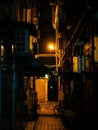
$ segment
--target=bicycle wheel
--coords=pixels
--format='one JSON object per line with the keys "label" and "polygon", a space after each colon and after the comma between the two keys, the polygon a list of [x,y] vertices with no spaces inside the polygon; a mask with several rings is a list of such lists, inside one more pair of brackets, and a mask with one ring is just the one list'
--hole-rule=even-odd
{"label": "bicycle wheel", "polygon": [[54,115],[60,115],[59,105],[56,105],[54,108]]}

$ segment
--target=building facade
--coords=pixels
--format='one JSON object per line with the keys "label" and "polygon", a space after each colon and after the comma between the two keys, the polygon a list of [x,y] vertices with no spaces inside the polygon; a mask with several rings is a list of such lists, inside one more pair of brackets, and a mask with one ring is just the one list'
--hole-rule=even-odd
{"label": "building facade", "polygon": [[[29,63],[35,61],[35,55],[37,52],[37,32],[38,28],[37,9],[36,1],[24,0],[26,1],[18,0],[9,0],[11,1],[5,0],[1,0],[0,5],[0,130],[18,130],[23,129],[24,125],[24,121],[26,112],[30,112],[30,111],[36,102],[37,98],[36,95],[37,95],[33,87],[32,89],[32,86],[34,86],[34,77],[32,80],[32,84],[29,85],[28,83],[31,79],[30,76],[35,75],[32,71],[27,69],[31,67],[30,64],[25,64],[29,58]],[[31,107],[28,102],[28,109],[25,113],[24,108],[26,103],[24,102],[26,101],[30,102],[31,97],[34,97],[33,101],[31,101]],[[26,93],[27,89],[31,93]],[[32,116],[35,118],[35,115]]]}
{"label": "building facade", "polygon": [[97,56],[96,51],[97,53],[97,46],[96,44],[98,43],[97,36],[98,17],[97,13],[98,13],[96,1],[69,1],[64,1],[54,0],[50,2],[53,10],[53,25],[56,31],[56,43],[57,47],[58,59],[57,68],[60,64],[60,86],[58,91],[62,91],[62,96],[64,96],[63,100],[64,102],[64,108],[67,109],[74,111],[76,113],[83,113],[87,120],[88,116],[90,121],[94,123],[92,120],[93,118],[95,122],[96,117],[95,115],[97,100],[97,86],[96,86],[98,83],[96,79],[97,75],[97,59],[96,61]]}

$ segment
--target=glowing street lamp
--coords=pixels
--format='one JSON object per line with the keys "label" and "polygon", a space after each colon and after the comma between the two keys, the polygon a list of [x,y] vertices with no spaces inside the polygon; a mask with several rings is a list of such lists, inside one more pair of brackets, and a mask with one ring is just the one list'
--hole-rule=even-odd
{"label": "glowing street lamp", "polygon": [[49,44],[49,49],[54,50],[54,46],[51,44],[50,46]]}
{"label": "glowing street lamp", "polygon": [[50,51],[54,51],[55,49],[54,43],[53,42],[49,42],[47,46],[47,49]]}

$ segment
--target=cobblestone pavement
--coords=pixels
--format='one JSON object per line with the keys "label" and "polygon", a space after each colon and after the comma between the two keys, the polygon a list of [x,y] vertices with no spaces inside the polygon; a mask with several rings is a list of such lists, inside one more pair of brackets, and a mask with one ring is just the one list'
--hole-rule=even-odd
{"label": "cobblestone pavement", "polygon": [[36,124],[35,130],[66,130],[62,124],[60,118],[59,117],[51,116],[39,116],[38,120]]}
{"label": "cobblestone pavement", "polygon": [[[37,119],[36,126],[34,121],[30,122],[28,122],[25,128],[25,130],[66,130],[62,124],[61,120],[59,116],[54,116],[54,107],[59,103],[52,102],[49,102],[45,103],[40,103],[40,109],[38,111],[38,116],[39,114],[38,119],[38,121]],[[35,125],[35,129],[34,126],[34,124]]]}
{"label": "cobblestone pavement", "polygon": [[38,109],[38,114],[41,115],[54,115],[54,107],[59,103],[55,102],[47,102],[45,103],[39,103],[40,107],[39,111]]}

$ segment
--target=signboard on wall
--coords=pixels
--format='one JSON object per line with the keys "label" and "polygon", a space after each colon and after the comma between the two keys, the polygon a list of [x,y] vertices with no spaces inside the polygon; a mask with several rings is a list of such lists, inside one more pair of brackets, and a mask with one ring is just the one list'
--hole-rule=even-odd
{"label": "signboard on wall", "polygon": [[74,56],[73,59],[73,72],[78,73],[82,73],[80,72],[84,71],[84,56],[83,55],[81,56]]}
{"label": "signboard on wall", "polygon": [[78,58],[79,57],[75,56],[73,58],[73,72],[78,72]]}

